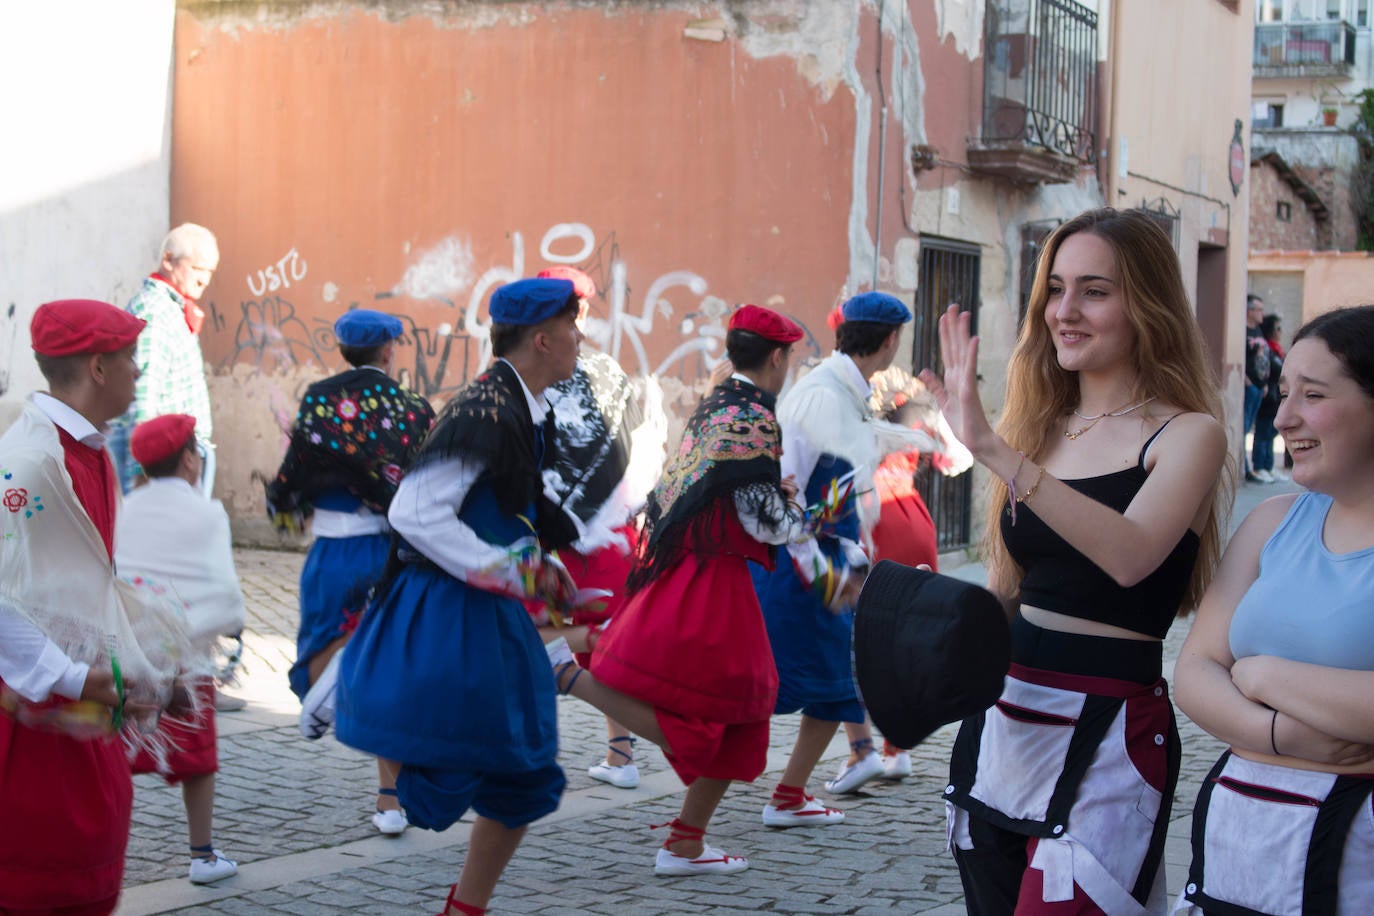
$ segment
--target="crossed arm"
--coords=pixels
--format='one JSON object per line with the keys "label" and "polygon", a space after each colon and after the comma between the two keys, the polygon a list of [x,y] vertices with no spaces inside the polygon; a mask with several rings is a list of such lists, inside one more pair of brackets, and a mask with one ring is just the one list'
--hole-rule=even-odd
{"label": "crossed arm", "polygon": [[1255,509],[1232,538],[1214,580],[1203,599],[1176,666],[1176,699],[1181,709],[1201,727],[1236,750],[1253,755],[1290,757],[1322,765],[1349,766],[1374,761],[1374,673],[1331,668],[1264,655],[1235,660],[1230,651],[1229,632],[1235,609],[1259,573],[1261,550],[1292,504],[1293,496],[1270,499]]}

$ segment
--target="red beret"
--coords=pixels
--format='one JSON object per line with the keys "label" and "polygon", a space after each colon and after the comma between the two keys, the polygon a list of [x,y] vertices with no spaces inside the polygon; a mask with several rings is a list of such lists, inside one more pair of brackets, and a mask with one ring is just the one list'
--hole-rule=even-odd
{"label": "red beret", "polygon": [[115,352],[133,344],[147,323],[111,304],[95,300],[74,299],[45,303],[36,310],[31,321],[32,348],[39,355],[60,357],[78,354]]}
{"label": "red beret", "polygon": [[157,464],[179,453],[187,444],[194,432],[196,418],[183,414],[166,414],[141,423],[134,427],[129,441],[130,453],[137,462],[145,467]]}
{"label": "red beret", "polygon": [[740,329],[756,333],[765,338],[779,343],[790,344],[802,339],[806,335],[801,327],[787,317],[769,309],[751,304],[746,304],[739,307],[731,316],[728,326],[730,330]]}
{"label": "red beret", "polygon": [[574,291],[579,298],[590,299],[596,295],[596,287],[591,277],[584,272],[574,267],[563,265],[557,265],[543,270],[537,274],[537,278],[548,278],[568,280],[574,284]]}

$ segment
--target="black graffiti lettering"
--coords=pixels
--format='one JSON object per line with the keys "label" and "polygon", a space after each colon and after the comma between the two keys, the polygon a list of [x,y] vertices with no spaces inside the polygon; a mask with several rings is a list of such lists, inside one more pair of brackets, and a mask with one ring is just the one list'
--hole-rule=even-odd
{"label": "black graffiti lettering", "polygon": [[241,317],[235,330],[232,350],[222,365],[225,369],[238,362],[247,362],[261,369],[277,369],[292,368],[312,363],[323,366],[328,364],[325,355],[335,345],[331,326],[317,319],[313,328],[297,316],[294,304],[278,296],[268,296],[258,299],[249,299],[240,303]]}

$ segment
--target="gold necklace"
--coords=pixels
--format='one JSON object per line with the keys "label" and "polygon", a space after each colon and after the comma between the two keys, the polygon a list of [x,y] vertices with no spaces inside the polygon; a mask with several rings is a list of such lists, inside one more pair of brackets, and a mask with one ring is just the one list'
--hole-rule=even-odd
{"label": "gold necklace", "polygon": [[1088,422],[1084,425],[1073,430],[1066,430],[1063,435],[1070,440],[1075,440],[1088,431],[1104,418],[1115,418],[1123,416],[1141,408],[1154,401],[1157,397],[1152,397],[1131,406],[1112,410],[1092,416],[1084,416],[1076,407],[1073,411],[1074,415]]}

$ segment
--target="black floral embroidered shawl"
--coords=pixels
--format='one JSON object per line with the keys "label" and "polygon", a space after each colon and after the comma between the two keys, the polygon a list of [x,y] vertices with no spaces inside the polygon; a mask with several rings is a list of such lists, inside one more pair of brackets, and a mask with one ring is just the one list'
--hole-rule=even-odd
{"label": "black floral embroidered shawl", "polygon": [[675,562],[689,543],[693,550],[710,551],[710,545],[722,542],[718,532],[704,530],[710,525],[721,523],[719,514],[711,511],[719,500],[733,497],[738,490],[746,495],[747,506],[767,525],[777,527],[784,520],[773,497],[780,485],[781,432],[774,413],[775,397],[750,383],[731,377],[707,395],[688,422],[676,456],[647,500],[643,546],[626,588],[631,593],[638,590]]}
{"label": "black floral embroidered shawl", "polygon": [[310,385],[301,401],[288,448],[275,479],[267,485],[267,502],[276,511],[309,513],[313,497],[332,489],[345,489],[375,513],[385,514],[405,469],[410,465],[434,419],[434,412],[425,399],[374,368],[354,368]]}

